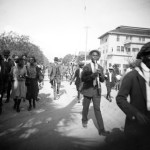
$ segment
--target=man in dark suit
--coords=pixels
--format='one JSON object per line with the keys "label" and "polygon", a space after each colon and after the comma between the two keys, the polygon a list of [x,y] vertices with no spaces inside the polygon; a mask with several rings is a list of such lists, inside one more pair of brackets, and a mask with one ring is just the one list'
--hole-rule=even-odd
{"label": "man in dark suit", "polygon": [[[144,45],[141,49],[137,55],[137,59],[140,59],[141,61],[137,67],[125,75],[123,79],[117,96],[116,99],[118,105],[121,109],[126,115],[125,127],[124,132],[127,137],[131,142],[131,144],[135,146],[135,148],[149,149],[150,147],[150,42]],[[129,95],[130,99],[128,100],[127,98]]]}
{"label": "man in dark suit", "polygon": [[89,54],[91,58],[91,63],[87,64],[83,69],[82,76],[81,78],[84,83],[83,82],[83,87],[81,93],[82,93],[84,97],[83,102],[82,119],[82,123],[83,127],[87,127],[88,119],[87,114],[88,116],[89,106],[92,99],[93,103],[95,115],[99,129],[99,134],[104,136],[108,135],[109,132],[105,131],[103,120],[100,109],[101,91],[101,86],[100,82],[104,82],[104,78],[103,69],[97,62],[99,59],[101,55],[99,51],[97,50],[92,50]]}
{"label": "man in dark suit", "polygon": [[54,90],[54,100],[56,100],[56,95],[60,93],[61,78],[61,71],[60,66],[58,62],[59,62],[59,60],[56,56],[54,59],[54,62],[51,66],[51,68],[49,72],[50,79],[50,83],[51,83]]}
{"label": "man in dark suit", "polygon": [[71,80],[70,84],[70,86],[75,79],[75,83],[77,92],[78,97],[77,95],[78,103],[80,103],[80,91],[81,93],[80,89],[82,85],[81,76],[82,71],[83,69],[84,63],[80,62],[79,64],[79,68],[77,68],[73,77]]}
{"label": "man in dark suit", "polygon": [[3,88],[1,96],[1,102],[6,91],[7,95],[7,98],[5,102],[6,103],[8,103],[10,99],[10,95],[12,83],[11,84],[12,80],[11,82],[10,72],[13,65],[13,62],[11,58],[10,60],[10,51],[6,49],[7,50],[4,50],[2,54],[3,54],[2,65],[3,63],[2,67],[3,66],[2,72],[3,80]]}

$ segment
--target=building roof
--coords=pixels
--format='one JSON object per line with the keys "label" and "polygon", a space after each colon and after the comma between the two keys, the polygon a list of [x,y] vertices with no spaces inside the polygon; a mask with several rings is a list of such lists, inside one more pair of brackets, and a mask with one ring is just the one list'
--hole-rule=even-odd
{"label": "building roof", "polygon": [[120,26],[115,29],[107,32],[98,38],[99,39],[100,39],[108,34],[112,34],[125,35],[130,35],[139,36],[150,37],[150,28],[144,28],[138,27],[124,26]]}

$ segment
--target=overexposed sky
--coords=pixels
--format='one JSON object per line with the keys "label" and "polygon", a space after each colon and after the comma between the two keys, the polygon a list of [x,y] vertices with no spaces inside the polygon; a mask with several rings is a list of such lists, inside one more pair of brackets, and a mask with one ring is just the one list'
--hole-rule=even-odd
{"label": "overexposed sky", "polygon": [[19,34],[23,34],[28,35],[33,43],[39,46],[48,59],[52,61],[54,57],[63,57],[67,54],[76,54],[80,51],[84,51],[86,48],[86,31],[85,27],[88,26],[87,47],[88,50],[94,49],[99,47],[99,41],[97,38],[108,31],[112,30],[121,25],[150,28],[150,0],[0,0],[0,32],[9,31],[14,31]]}

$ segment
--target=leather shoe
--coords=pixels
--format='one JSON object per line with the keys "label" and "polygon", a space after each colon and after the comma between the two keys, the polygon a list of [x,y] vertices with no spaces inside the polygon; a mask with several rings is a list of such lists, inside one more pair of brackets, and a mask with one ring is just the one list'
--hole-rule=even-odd
{"label": "leather shoe", "polygon": [[99,130],[99,135],[106,136],[107,136],[111,133],[110,132],[103,129],[101,130]]}
{"label": "leather shoe", "polygon": [[82,126],[85,128],[87,128],[87,123],[83,122],[82,121]]}

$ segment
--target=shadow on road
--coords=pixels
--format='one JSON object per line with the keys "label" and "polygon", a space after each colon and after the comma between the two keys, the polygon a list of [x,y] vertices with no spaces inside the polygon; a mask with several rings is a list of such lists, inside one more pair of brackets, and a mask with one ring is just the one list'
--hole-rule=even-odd
{"label": "shadow on road", "polygon": [[[71,135],[74,129],[74,128],[71,127],[76,124],[77,124],[76,116],[79,112],[77,111],[73,108],[77,102],[76,103],[77,99],[70,100],[70,102],[67,106],[62,108],[58,107],[60,105],[53,102],[54,101],[50,98],[50,94],[46,94],[42,93],[40,94],[41,100],[37,102],[37,108],[31,111],[24,110],[19,113],[17,113],[13,110],[9,111],[7,116],[3,115],[1,119],[0,117],[0,149],[5,150],[21,150],[27,150],[25,149],[32,150],[50,150],[48,149],[57,150],[59,149],[64,150],[85,150],[88,146],[88,149],[95,149],[96,147],[91,144],[93,142],[92,139],[87,139],[79,137],[81,136],[76,137],[72,136]],[[25,102],[23,106],[28,105],[28,102]],[[4,116],[9,118],[2,119]],[[8,106],[12,105],[12,101]]]}

